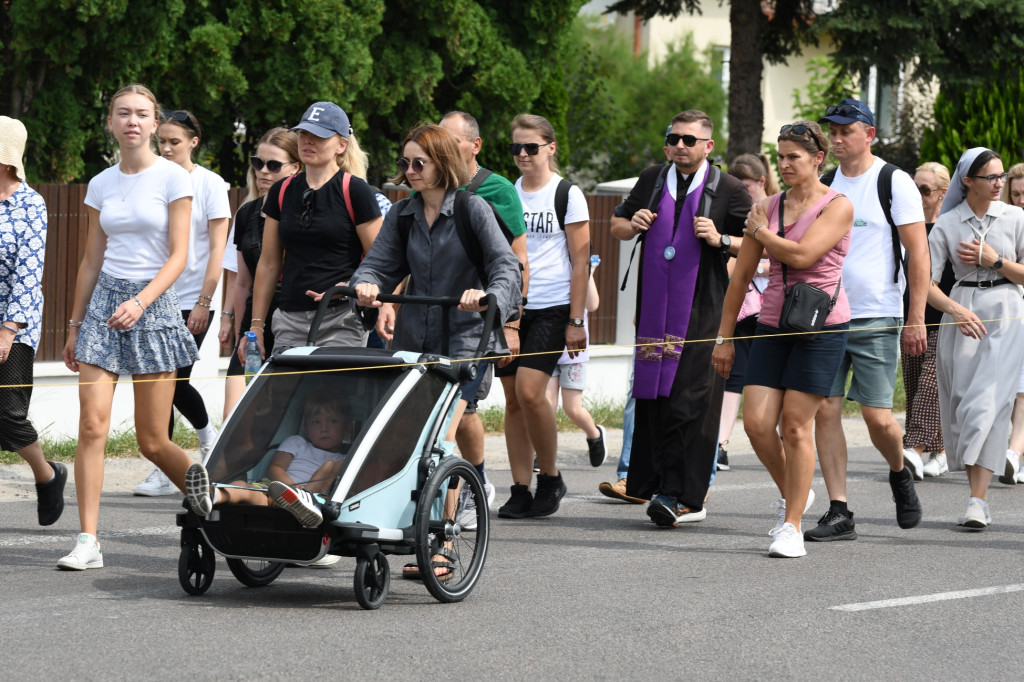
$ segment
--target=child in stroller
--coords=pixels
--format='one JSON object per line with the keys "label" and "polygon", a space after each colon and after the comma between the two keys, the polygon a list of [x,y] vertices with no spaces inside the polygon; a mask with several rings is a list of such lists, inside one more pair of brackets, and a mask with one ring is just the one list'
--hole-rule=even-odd
{"label": "child in stroller", "polygon": [[305,402],[303,413],[304,435],[293,435],[282,442],[270,462],[267,479],[260,482],[235,481],[229,486],[212,487],[206,467],[200,463],[193,464],[186,473],[186,491],[189,503],[195,513],[205,518],[209,516],[215,504],[230,503],[261,505],[275,504],[291,513],[306,528],[318,527],[324,521],[320,507],[323,502],[322,494],[328,493],[345,459],[345,450],[355,437],[354,423],[348,417],[348,403],[343,395],[320,388],[311,392]]}

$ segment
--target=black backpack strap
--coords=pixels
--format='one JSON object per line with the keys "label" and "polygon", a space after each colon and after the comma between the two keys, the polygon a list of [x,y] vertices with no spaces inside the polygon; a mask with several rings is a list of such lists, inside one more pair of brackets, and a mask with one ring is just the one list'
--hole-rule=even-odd
{"label": "black backpack strap", "polygon": [[885,163],[879,173],[877,181],[877,192],[882,209],[891,229],[891,237],[894,260],[894,277],[893,282],[897,283],[901,267],[905,273],[907,265],[903,255],[897,227],[891,213],[891,209],[893,197],[892,192],[892,178],[898,167],[890,163]]}
{"label": "black backpack strap", "polygon": [[396,211],[397,219],[397,227],[399,234],[401,243],[404,251],[408,250],[408,244],[414,218],[412,214],[406,215],[401,212],[411,199],[405,198],[395,203],[391,210]]}
{"label": "black backpack strap", "polygon": [[457,235],[470,261],[474,264],[483,287],[486,288],[487,282],[483,261],[482,245],[470,224],[469,209],[469,201],[470,195],[465,191],[456,191],[454,202],[454,216]]}
{"label": "black backpack strap", "polygon": [[830,187],[835,178],[837,171],[835,168],[820,176],[819,180],[825,185]]}
{"label": "black backpack strap", "polygon": [[565,231],[565,220],[568,207],[569,191],[573,185],[571,181],[563,178],[560,181],[556,189],[554,203],[556,215],[561,229]]}
{"label": "black backpack strap", "polygon": [[[672,162],[664,165],[659,172],[647,205],[647,209],[654,213],[659,204],[668,172],[674,168]],[[637,238],[631,251],[623,279],[620,288],[620,292],[625,290],[632,264],[638,247],[645,240],[646,232],[642,232]]]}
{"label": "black backpack strap", "polygon": [[721,171],[715,166],[709,164],[708,174],[705,183],[704,188],[698,203],[697,215],[703,217],[709,217],[712,201],[717,197],[717,189],[721,175]]}
{"label": "black backpack strap", "polygon": [[483,167],[478,167],[478,171],[470,183],[465,189],[471,194],[476,194],[481,186],[493,172]]}

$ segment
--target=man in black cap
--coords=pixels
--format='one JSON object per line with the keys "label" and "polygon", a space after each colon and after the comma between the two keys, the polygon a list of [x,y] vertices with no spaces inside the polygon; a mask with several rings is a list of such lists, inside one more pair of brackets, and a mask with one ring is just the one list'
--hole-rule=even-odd
{"label": "man in black cap", "polygon": [[816,526],[803,534],[808,541],[856,540],[852,511],[848,510],[846,490],[847,446],[842,427],[842,405],[848,375],[852,368],[853,378],[847,398],[859,403],[872,441],[890,466],[889,480],[896,506],[897,523],[902,529],[918,526],[922,515],[910,467],[905,467],[901,428],[891,412],[898,362],[904,286],[910,286],[909,316],[902,330],[904,352],[919,356],[926,348],[924,311],[930,279],[930,261],[921,197],[911,176],[872,154],[870,147],[876,136],[875,119],[869,107],[859,100],[845,99],[838,105],[828,107],[819,122],[828,126],[834,154],[841,164],[834,173],[826,174],[822,181],[851,199],[855,212],[850,249],[843,267],[843,282],[851,307],[850,332],[845,356],[829,397],[818,411],[815,430],[818,455],[831,506]]}

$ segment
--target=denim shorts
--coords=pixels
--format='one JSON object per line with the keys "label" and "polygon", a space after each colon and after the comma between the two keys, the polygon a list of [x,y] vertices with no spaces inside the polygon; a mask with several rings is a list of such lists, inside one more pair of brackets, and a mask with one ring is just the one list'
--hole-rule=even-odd
{"label": "denim shorts", "polygon": [[817,395],[827,396],[843,357],[849,327],[847,323],[825,326],[821,333],[805,335],[781,335],[780,329],[758,323],[747,363],[745,385],[755,385],[784,390],[794,390]]}
{"label": "denim shorts", "polygon": [[851,319],[849,337],[843,359],[828,396],[842,396],[845,392],[847,376],[852,366],[853,375],[847,399],[871,407],[891,409],[899,360],[899,346],[901,318],[893,317]]}

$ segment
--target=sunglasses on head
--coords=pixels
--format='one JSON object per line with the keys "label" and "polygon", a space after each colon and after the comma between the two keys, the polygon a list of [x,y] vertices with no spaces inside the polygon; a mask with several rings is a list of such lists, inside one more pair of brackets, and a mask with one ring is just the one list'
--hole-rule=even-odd
{"label": "sunglasses on head", "polygon": [[849,118],[856,118],[872,126],[874,125],[873,116],[865,112],[852,104],[842,104],[827,107],[825,113],[825,117],[836,115]]}
{"label": "sunglasses on head", "polygon": [[795,135],[801,135],[810,134],[810,135],[819,151],[824,151],[823,147],[818,139],[816,134],[812,128],[803,124],[786,124],[780,130],[780,137],[788,133]]}
{"label": "sunglasses on head", "polygon": [[682,135],[674,133],[667,133],[665,139],[667,147],[668,146],[676,147],[681,140],[686,147],[693,147],[699,141],[708,141],[712,138],[699,138],[693,135]]}
{"label": "sunglasses on head", "polygon": [[276,160],[271,160],[265,161],[257,156],[250,156],[250,165],[254,171],[261,171],[265,168],[272,173],[280,172],[284,165],[291,162],[284,162]]}
{"label": "sunglasses on head", "polygon": [[302,212],[300,218],[300,225],[304,228],[309,228],[311,224],[314,200],[314,190],[308,187],[303,193],[301,204]]}
{"label": "sunglasses on head", "polygon": [[189,112],[181,110],[173,111],[164,110],[163,113],[165,122],[169,121],[177,123],[185,127],[194,132],[196,131],[196,128],[192,118]]}
{"label": "sunglasses on head", "polygon": [[509,146],[510,151],[513,156],[518,156],[525,150],[528,156],[532,156],[537,155],[541,147],[547,146],[552,143],[511,143]]}
{"label": "sunglasses on head", "polygon": [[411,160],[405,157],[400,157],[396,162],[399,169],[402,173],[406,173],[410,168],[417,173],[422,173],[426,164],[430,164],[429,160],[417,158]]}

